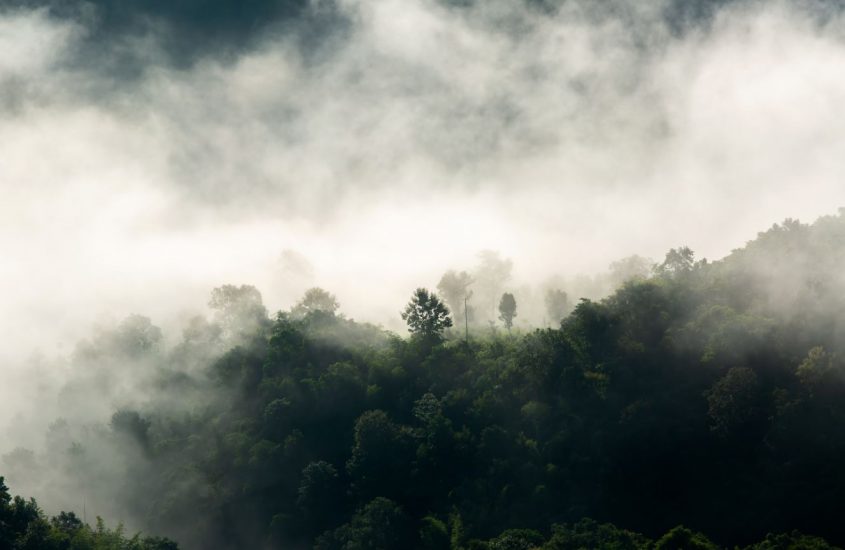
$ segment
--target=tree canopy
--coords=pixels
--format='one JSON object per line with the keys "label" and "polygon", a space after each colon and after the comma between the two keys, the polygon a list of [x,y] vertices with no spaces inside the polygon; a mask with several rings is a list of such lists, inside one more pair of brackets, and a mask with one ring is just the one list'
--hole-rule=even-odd
{"label": "tree canopy", "polygon": [[[604,300],[579,300],[559,323],[506,336],[485,332],[466,341],[449,334],[449,308],[432,292],[419,288],[403,312],[411,339],[337,315],[279,313],[268,320],[250,289],[222,291],[224,296],[247,298],[245,310],[226,299],[215,302],[230,315],[188,325],[181,342],[169,349],[150,319],[133,317],[80,346],[68,362],[69,382],[61,388],[62,403],[79,403],[90,385],[102,393],[129,383],[143,370],[136,387],[153,388],[147,395],[104,412],[100,425],[67,418],[50,425],[44,451],[20,449],[1,457],[0,466],[7,478],[63,487],[128,515],[146,532],[162,534],[190,549],[286,548],[561,549],[832,549],[845,544],[840,508],[845,496],[845,257],[845,217],[835,216],[807,225],[790,222],[777,225],[717,262],[695,261],[692,251],[676,250],[653,275],[632,277]],[[170,548],[129,544],[171,544],[80,524],[77,511],[49,519],[33,501],[12,497],[0,483],[0,547],[16,549],[73,531],[85,540],[120,536],[125,548]],[[256,320],[237,338],[228,339],[219,326],[241,318]]]}
{"label": "tree canopy", "polygon": [[0,476],[0,547],[4,550],[179,550],[178,545],[174,541],[160,537],[143,536],[139,533],[132,536],[126,536],[123,525],[119,525],[114,529],[107,528],[101,518],[97,518],[96,525],[92,527],[85,523],[72,512],[62,512],[48,519],[34,499],[25,499],[19,496],[12,497],[6,484],[4,477]]}
{"label": "tree canopy", "polygon": [[417,288],[409,302],[401,314],[402,319],[407,322],[409,332],[413,335],[426,340],[436,340],[441,338],[443,331],[452,326],[452,321],[448,307],[441,301],[437,295],[424,288]]}

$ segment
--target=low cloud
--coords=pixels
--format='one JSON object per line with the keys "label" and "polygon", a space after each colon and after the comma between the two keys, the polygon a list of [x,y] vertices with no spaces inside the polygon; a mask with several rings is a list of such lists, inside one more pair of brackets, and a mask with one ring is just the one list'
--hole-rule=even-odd
{"label": "low cloud", "polygon": [[[167,326],[202,308],[210,288],[226,282],[256,284],[271,308],[289,307],[307,286],[318,284],[336,293],[347,315],[392,325],[411,288],[435,284],[446,268],[469,269],[478,250],[495,249],[515,260],[514,285],[604,270],[611,261],[633,253],[659,258],[667,248],[687,243],[702,256],[719,257],[783,217],[811,218],[834,211],[845,199],[845,134],[838,122],[845,114],[845,48],[842,16],[820,3],[811,9],[786,3],[732,3],[689,14],[673,3],[603,4],[569,2],[552,9],[502,2],[458,6],[422,0],[343,1],[280,6],[267,2],[240,18],[226,2],[204,20],[173,8],[155,15],[132,3],[123,14],[95,3],[63,12],[57,8],[20,6],[0,12],[0,142],[0,240],[5,301],[0,328],[16,345],[3,353],[25,356],[36,346],[49,354],[70,347],[98,320],[140,312]],[[308,270],[292,274],[280,256],[294,250]],[[198,37],[180,58],[177,49],[191,37]]]}

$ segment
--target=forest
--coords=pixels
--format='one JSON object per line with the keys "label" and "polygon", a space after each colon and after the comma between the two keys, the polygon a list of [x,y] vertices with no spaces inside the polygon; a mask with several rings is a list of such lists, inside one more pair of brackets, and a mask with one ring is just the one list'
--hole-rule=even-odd
{"label": "forest", "polygon": [[[719,261],[698,260],[688,247],[672,249],[647,272],[630,276],[605,298],[573,302],[560,323],[550,327],[519,328],[520,298],[504,288],[498,303],[496,324],[472,323],[455,305],[475,299],[468,293],[447,299],[443,290],[418,288],[401,311],[410,333],[402,336],[343,316],[337,299],[329,291],[312,288],[294,308],[270,315],[255,287],[226,285],[213,290],[209,304],[214,317],[192,319],[172,346],[150,319],[136,314],[78,344],[65,365],[69,374],[53,398],[64,411],[88,410],[51,419],[41,449],[20,447],[3,455],[0,468],[0,547],[8,549],[227,549],[270,548],[331,550],[419,548],[428,550],[713,549],[826,549],[845,544],[845,348],[845,212],[806,224],[786,219]],[[31,488],[38,501],[10,495]],[[93,514],[105,516],[91,526],[81,513]],[[49,518],[39,506],[65,511]],[[567,299],[552,292],[549,304]]]}

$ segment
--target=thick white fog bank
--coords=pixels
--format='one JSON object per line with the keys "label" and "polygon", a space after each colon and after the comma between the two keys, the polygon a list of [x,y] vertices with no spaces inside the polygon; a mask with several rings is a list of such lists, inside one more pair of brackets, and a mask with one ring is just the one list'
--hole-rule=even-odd
{"label": "thick white fog bank", "polygon": [[224,283],[255,284],[270,310],[290,307],[307,287],[318,285],[335,292],[346,315],[400,329],[399,312],[414,286],[435,286],[445,269],[471,269],[480,250],[493,249],[514,260],[513,286],[605,270],[609,263],[632,253],[658,259],[670,247],[687,244],[701,257],[718,258],[783,217],[811,220],[845,203],[845,38],[842,18],[823,18],[776,3],[723,9],[710,25],[677,37],[658,21],[660,3],[644,3],[626,22],[592,17],[588,3],[574,3],[554,16],[499,2],[459,11],[426,1],[340,2],[351,28],[315,58],[304,57],[285,35],[269,36],[260,46],[222,60],[210,54],[186,69],[160,63],[155,28],[130,45],[152,61],[142,74],[127,81],[71,58],[87,31],[85,21],[59,22],[42,11],[0,11],[0,274],[5,296],[0,316],[5,366],[37,349],[50,356],[67,352],[96,325],[140,312],[168,329],[205,307],[210,289]]}

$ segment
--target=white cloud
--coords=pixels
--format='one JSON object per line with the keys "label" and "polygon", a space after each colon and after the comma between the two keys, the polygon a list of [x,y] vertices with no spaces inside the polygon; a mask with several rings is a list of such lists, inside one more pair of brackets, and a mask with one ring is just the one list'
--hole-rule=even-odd
{"label": "white cloud", "polygon": [[[624,19],[595,16],[588,3],[573,4],[555,17],[516,9],[503,2],[459,12],[425,0],[343,3],[354,25],[346,40],[317,59],[305,59],[285,36],[271,36],[259,47],[227,61],[209,57],[191,68],[151,67],[142,76],[117,86],[102,70],[64,62],[85,29],[47,19],[42,12],[5,12],[0,19],[0,82],[24,82],[32,94],[19,94],[0,119],[0,244],[4,250],[0,270],[7,296],[0,327],[24,352],[36,344],[50,351],[55,339],[73,340],[102,314],[148,313],[161,323],[188,307],[202,307],[209,288],[227,282],[257,283],[273,307],[287,307],[306,281],[286,281],[277,260],[284,249],[298,250],[313,266],[313,281],[337,293],[345,311],[355,317],[390,322],[414,285],[434,285],[443,269],[471,265],[475,251],[493,247],[514,258],[522,277],[539,281],[553,274],[598,269],[631,252],[658,257],[668,247],[686,243],[708,257],[720,256],[772,223],[788,216],[810,218],[833,211],[845,198],[845,131],[841,127],[845,78],[841,19],[820,26],[784,5],[725,10],[710,29],[674,38],[659,20],[660,3],[644,3]],[[136,43],[155,50],[154,36]]]}

